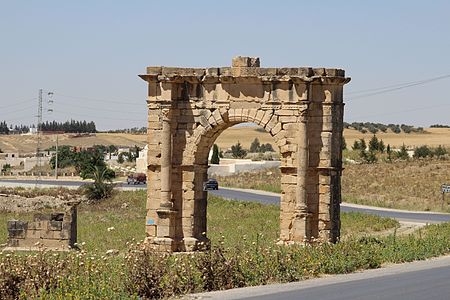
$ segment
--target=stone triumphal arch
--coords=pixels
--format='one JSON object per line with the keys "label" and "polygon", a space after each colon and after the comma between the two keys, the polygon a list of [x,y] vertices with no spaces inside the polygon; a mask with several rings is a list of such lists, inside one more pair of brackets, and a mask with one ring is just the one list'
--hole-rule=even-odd
{"label": "stone triumphal arch", "polygon": [[148,67],[146,74],[139,76],[148,82],[148,186],[146,228],[148,242],[163,250],[182,251],[197,250],[206,240],[206,227],[207,192],[203,191],[203,182],[207,180],[208,153],[218,135],[228,127],[243,122],[252,122],[261,126],[273,136],[281,154],[281,165],[280,242],[307,242],[315,239],[334,242],[340,235],[340,179],[342,166],[341,151],[343,124],[343,87],[350,79],[345,77],[344,70],[319,68],[261,68],[259,58],[234,57],[231,67],[207,68]]}

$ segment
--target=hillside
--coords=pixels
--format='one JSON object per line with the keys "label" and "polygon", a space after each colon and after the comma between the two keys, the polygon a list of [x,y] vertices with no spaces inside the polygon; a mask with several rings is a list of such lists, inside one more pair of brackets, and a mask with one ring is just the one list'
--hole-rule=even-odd
{"label": "hillside", "polygon": [[[389,144],[395,148],[399,148],[403,143],[407,146],[417,146],[426,145],[434,147],[441,145],[445,147],[450,147],[450,128],[426,128],[424,133],[406,133],[402,132],[397,134],[390,131],[385,133],[379,132],[375,135],[380,139],[382,139],[385,145]],[[367,143],[373,135],[372,133],[366,133],[364,134],[356,130],[352,129],[344,129],[344,136],[348,147],[352,147],[351,146],[356,139],[364,138]]]}
{"label": "hillside", "polygon": [[[413,146],[428,145],[434,147],[440,145],[450,148],[450,128],[426,128],[424,133],[403,133],[396,134],[391,132],[383,133],[381,132],[377,133],[377,137],[383,140],[385,145],[390,144],[393,148],[400,147],[403,143],[408,146]],[[109,145],[111,144],[124,147],[137,145],[143,147],[146,143],[146,135],[138,135],[122,133],[98,133],[94,136],[73,138],[65,134],[59,134],[59,145],[66,145],[88,147],[96,144]],[[221,149],[228,149],[239,141],[246,149],[250,148],[250,144],[255,138],[259,139],[260,143],[268,143],[275,145],[273,138],[268,133],[259,131],[256,126],[241,126],[227,129],[219,136],[216,142]],[[35,152],[37,140],[35,136],[5,135],[0,135],[0,148],[5,152],[14,152],[19,151],[23,153]],[[367,141],[374,135],[370,133],[365,134],[353,129],[344,129],[344,135],[348,148],[352,145],[355,140],[363,138]],[[56,135],[43,135],[42,140],[42,150],[55,145]]]}
{"label": "hillside", "polygon": [[[146,142],[146,135],[139,135],[116,133],[98,133],[92,136],[78,137],[74,138],[67,134],[58,134],[59,145],[65,145],[87,147],[95,145],[115,145],[124,147],[137,145],[141,147],[145,146]],[[36,151],[37,137],[29,135],[24,136],[18,135],[0,135],[0,149],[5,152],[12,152],[31,153]],[[55,145],[56,141],[56,135],[42,135],[42,149],[46,149]]]}

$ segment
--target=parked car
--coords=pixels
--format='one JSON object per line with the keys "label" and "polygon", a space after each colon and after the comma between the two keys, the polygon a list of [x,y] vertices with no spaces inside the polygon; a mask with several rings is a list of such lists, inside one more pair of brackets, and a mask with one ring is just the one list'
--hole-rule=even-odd
{"label": "parked car", "polygon": [[203,190],[218,190],[218,183],[216,179],[211,178],[204,182],[203,186]]}
{"label": "parked car", "polygon": [[139,184],[141,183],[146,184],[146,174],[142,173],[135,173],[133,174],[128,176],[127,179],[127,184],[135,184],[133,185]]}

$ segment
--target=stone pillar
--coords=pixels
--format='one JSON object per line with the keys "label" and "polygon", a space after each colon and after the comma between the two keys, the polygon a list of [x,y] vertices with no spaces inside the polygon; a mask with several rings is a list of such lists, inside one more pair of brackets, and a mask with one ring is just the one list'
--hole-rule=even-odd
{"label": "stone pillar", "polygon": [[296,198],[295,215],[293,227],[293,237],[294,241],[307,241],[311,238],[310,233],[310,229],[308,225],[309,218],[308,217],[307,188],[307,175],[309,163],[308,148],[307,115],[308,104],[306,100],[302,105],[300,119],[298,123],[298,133],[297,156],[297,181]]}
{"label": "stone pillar", "polygon": [[176,251],[177,247],[175,239],[175,228],[176,212],[173,208],[171,185],[172,171],[172,136],[171,127],[170,108],[162,108],[162,122],[161,145],[161,198],[160,205],[156,212],[158,216],[156,238],[154,239],[154,243],[158,244],[162,250],[167,250]]}
{"label": "stone pillar", "polygon": [[165,108],[162,111],[162,123],[161,146],[161,197],[160,208],[166,208],[170,209],[173,207],[172,198],[171,186],[172,168],[172,137],[170,119],[170,113],[169,109]]}

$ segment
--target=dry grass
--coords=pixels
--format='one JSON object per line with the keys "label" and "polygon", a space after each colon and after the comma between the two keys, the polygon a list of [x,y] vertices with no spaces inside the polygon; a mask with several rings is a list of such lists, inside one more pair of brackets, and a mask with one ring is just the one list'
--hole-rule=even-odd
{"label": "dry grass", "polygon": [[[393,147],[398,148],[404,145],[414,147],[423,145],[427,145],[431,147],[436,147],[440,145],[447,147],[450,147],[450,128],[426,128],[424,133],[408,133],[410,134],[402,133],[396,134],[392,132],[383,133],[379,131],[376,135],[379,139],[382,139],[385,145],[389,144]],[[355,140],[364,138],[368,142],[372,137],[374,135],[368,132],[364,134],[354,129],[344,129],[344,136],[348,147],[350,148],[353,144]]]}
{"label": "dry grass", "polygon": [[[450,179],[450,161],[432,160],[418,160],[406,162],[404,161],[393,163],[365,164],[361,165],[347,165],[343,173],[342,180],[342,190],[344,197],[344,201],[363,204],[386,207],[414,210],[422,210],[441,211],[442,195],[440,191],[441,184],[448,182]],[[446,206],[443,211],[450,212],[450,207]]]}
{"label": "dry grass", "polygon": [[[386,145],[389,144],[394,147],[400,147],[403,143],[408,146],[415,146],[426,145],[434,147],[442,145],[450,148],[450,128],[427,128],[425,133],[395,134],[391,132],[384,133],[378,132],[376,136],[383,140]],[[59,141],[60,145],[64,145],[88,147],[98,144],[106,145],[131,146],[137,145],[143,147],[146,143],[146,135],[140,135],[121,133],[98,133],[94,136],[74,138],[70,138],[69,135],[59,135]],[[216,142],[220,148],[226,150],[239,141],[245,149],[249,149],[251,143],[255,138],[259,139],[260,143],[268,143],[275,145],[273,138],[268,133],[259,131],[257,126],[240,126],[236,127],[231,127],[224,131],[218,138]],[[5,152],[18,152],[25,153],[34,152],[36,148],[36,136],[0,135],[0,148]],[[352,145],[354,140],[364,138],[367,142],[373,135],[370,133],[363,134],[353,129],[344,129],[344,135],[348,148]],[[55,145],[56,135],[44,135],[42,141],[44,149]],[[277,147],[274,147],[277,152]]]}
{"label": "dry grass", "polygon": [[281,174],[280,170],[277,168],[273,168],[265,170],[252,172],[245,172],[237,174],[230,176],[216,176],[216,178],[219,182],[219,184],[228,187],[232,187],[248,189],[262,190],[277,193],[281,193],[281,186],[280,182]]}
{"label": "dry grass", "polygon": [[[351,165],[346,165],[342,178],[342,192],[344,201],[354,203],[391,208],[427,211],[441,211],[450,212],[450,206],[446,204],[442,210],[442,195],[440,191],[441,184],[450,182],[450,160],[428,160],[402,161],[391,163],[386,163]],[[280,171],[275,169],[249,173],[242,173],[225,177],[217,177],[220,185],[232,187],[254,189],[275,192],[280,192]],[[450,196],[446,195],[446,200],[450,204]]]}
{"label": "dry grass", "polygon": [[278,151],[277,147],[275,147],[275,143],[274,139],[270,135],[270,134],[264,131],[258,131],[259,126],[240,126],[236,127],[230,127],[220,134],[215,143],[223,150],[229,149],[239,141],[244,149],[249,149],[251,144],[255,138],[258,138],[261,144],[269,143],[273,145],[275,151]]}
{"label": "dry grass", "polygon": [[[119,133],[97,133],[96,135],[83,137],[71,138],[71,135],[67,134],[62,134],[58,135],[59,145],[63,145],[87,147],[95,145],[110,145],[123,146],[125,147],[137,145],[141,147],[145,146],[147,137],[145,134],[143,135]],[[32,153],[36,151],[37,140],[37,136],[5,135],[0,135],[0,148],[5,152],[9,152]],[[42,149],[46,149],[55,145],[56,141],[56,135],[42,135]]]}

